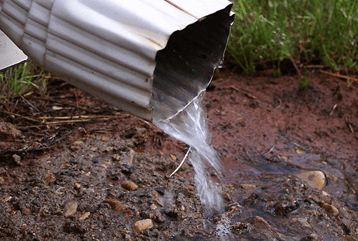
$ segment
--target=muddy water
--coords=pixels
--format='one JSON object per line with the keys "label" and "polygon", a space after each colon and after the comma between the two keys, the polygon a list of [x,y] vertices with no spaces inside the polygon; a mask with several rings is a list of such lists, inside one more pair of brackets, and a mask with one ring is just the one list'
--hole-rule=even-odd
{"label": "muddy water", "polygon": [[[244,240],[358,240],[358,209],[357,134],[357,95],[356,90],[347,88],[343,82],[323,76],[316,76],[311,87],[303,91],[298,91],[296,84],[291,77],[271,78],[257,78],[252,81],[249,77],[239,78],[231,75],[223,76],[221,80],[216,82],[216,89],[207,93],[206,107],[208,108],[209,126],[213,136],[213,144],[222,156],[224,180],[233,188],[228,192],[231,204],[236,202],[241,205],[239,214],[231,215],[231,229]],[[341,107],[339,111],[331,112],[336,104]],[[341,96],[337,97],[335,90],[339,88]]]}
{"label": "muddy water", "polygon": [[199,196],[204,209],[204,216],[210,216],[216,212],[223,211],[223,201],[220,192],[217,187],[208,177],[208,173],[205,168],[205,161],[215,170],[217,176],[221,176],[220,164],[217,151],[210,145],[211,138],[206,121],[206,115],[201,106],[204,94],[204,92],[181,112],[173,118],[166,120],[154,119],[153,123],[168,134],[190,146],[189,152],[189,159],[193,166],[195,173],[195,181],[197,193]]}

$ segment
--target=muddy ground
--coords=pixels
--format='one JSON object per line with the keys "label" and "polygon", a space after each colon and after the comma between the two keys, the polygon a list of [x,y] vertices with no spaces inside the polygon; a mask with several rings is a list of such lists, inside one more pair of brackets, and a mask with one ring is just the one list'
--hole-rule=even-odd
{"label": "muddy ground", "polygon": [[249,76],[223,70],[214,79],[213,84],[206,94],[204,106],[208,112],[208,123],[212,133],[213,145],[221,154],[224,178],[222,183],[217,184],[222,190],[226,209],[210,217],[203,217],[200,201],[196,196],[192,167],[188,161],[173,177],[168,177],[184,156],[187,146],[173,139],[149,123],[122,112],[58,80],[49,81],[47,92],[40,93],[36,91],[16,100],[1,102],[0,110],[0,240],[221,240],[358,240],[358,104],[357,85],[316,71],[311,71],[309,87],[299,91],[298,76],[286,75],[274,78],[265,72],[254,76]]}

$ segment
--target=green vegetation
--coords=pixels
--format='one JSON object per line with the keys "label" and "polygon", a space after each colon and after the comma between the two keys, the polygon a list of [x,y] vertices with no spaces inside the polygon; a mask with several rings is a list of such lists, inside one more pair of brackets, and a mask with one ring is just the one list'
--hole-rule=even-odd
{"label": "green vegetation", "polygon": [[44,70],[31,61],[29,61],[18,65],[5,71],[6,72],[0,72],[0,99],[7,98],[12,98],[26,94],[34,88],[37,88],[43,91],[46,87],[46,75]]}
{"label": "green vegetation", "polygon": [[334,70],[349,70],[357,68],[358,44],[358,2],[354,0],[254,0],[233,0],[234,6],[233,10],[236,14],[236,19],[232,28],[227,50],[232,59],[246,72],[253,72],[257,63],[271,63],[276,74],[279,69],[280,65],[284,59],[297,60],[308,64],[319,61],[319,64],[328,65]]}
{"label": "green vegetation", "polygon": [[[317,64],[330,66],[332,70],[336,71],[357,69],[358,53],[358,0],[328,0],[324,1],[318,0],[233,0],[234,5],[233,10],[236,14],[236,18],[231,30],[227,51],[228,58],[238,65],[247,73],[255,71],[258,64],[271,66],[273,75],[279,75],[282,61],[297,61],[304,65]],[[0,98],[11,98],[22,95],[36,88],[45,89],[46,83],[46,78],[43,70],[30,61],[0,73]],[[305,88],[310,84],[305,73],[299,82],[300,89]]]}
{"label": "green vegetation", "polygon": [[308,87],[309,85],[310,87],[311,80],[308,80],[307,78],[308,74],[308,70],[306,69],[304,70],[304,74],[299,80],[299,90],[302,90]]}

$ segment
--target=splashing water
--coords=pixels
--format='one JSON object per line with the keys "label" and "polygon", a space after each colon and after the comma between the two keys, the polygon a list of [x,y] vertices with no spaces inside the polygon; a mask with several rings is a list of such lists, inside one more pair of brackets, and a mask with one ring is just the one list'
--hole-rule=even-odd
{"label": "splashing water", "polygon": [[210,145],[211,137],[207,126],[206,115],[201,106],[204,94],[203,92],[195,99],[185,109],[169,120],[163,120],[154,118],[153,123],[168,134],[192,147],[189,159],[194,168],[195,174],[195,183],[197,191],[204,209],[204,216],[210,216],[215,212],[222,211],[223,207],[222,197],[218,189],[211,180],[207,179],[207,172],[203,160],[207,161],[214,169],[218,177],[221,177],[219,158],[217,151]]}

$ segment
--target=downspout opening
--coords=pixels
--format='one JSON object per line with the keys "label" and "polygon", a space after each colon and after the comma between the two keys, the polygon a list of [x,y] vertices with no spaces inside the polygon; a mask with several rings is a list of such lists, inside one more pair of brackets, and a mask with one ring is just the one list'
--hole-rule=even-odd
{"label": "downspout opening", "polygon": [[215,68],[219,67],[222,63],[231,25],[235,17],[231,13],[232,3],[224,9],[207,16],[179,31],[174,32],[170,37],[166,47],[158,52],[156,56],[156,67],[154,73],[152,99],[151,104],[154,109],[153,120],[156,121],[170,119],[177,114],[193,101],[209,84],[212,78]]}

